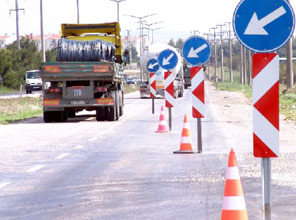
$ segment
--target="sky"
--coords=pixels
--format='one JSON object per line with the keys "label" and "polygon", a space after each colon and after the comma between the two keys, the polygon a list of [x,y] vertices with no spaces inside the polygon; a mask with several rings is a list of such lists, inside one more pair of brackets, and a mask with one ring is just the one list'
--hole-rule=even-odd
{"label": "sky", "polygon": [[[180,37],[184,39],[190,35],[192,31],[198,31],[202,33],[208,33],[210,28],[215,26],[232,20],[233,13],[240,0],[184,0],[180,1],[174,0],[126,0],[120,3],[120,19],[122,35],[126,35],[126,30],[131,30],[131,36],[138,35],[138,19],[132,18],[126,15],[133,15],[139,17],[156,13],[157,14],[144,19],[149,24],[157,22],[164,22],[150,27],[156,28],[160,27],[161,29],[153,32],[155,41],[168,41],[171,37],[176,39]],[[59,33],[61,23],[77,23],[76,0],[43,0],[44,30],[44,34],[54,34]],[[109,0],[79,0],[80,6],[80,23],[93,23],[112,22],[117,20],[117,4]],[[19,8],[24,8],[25,10],[19,12],[19,19],[20,35],[23,35],[32,33],[37,35],[40,34],[40,0],[18,0]],[[15,12],[9,13],[9,9],[15,9],[15,0],[0,0],[0,36],[5,34],[12,35],[16,33],[16,20]],[[291,0],[292,7],[296,8],[296,0]]]}

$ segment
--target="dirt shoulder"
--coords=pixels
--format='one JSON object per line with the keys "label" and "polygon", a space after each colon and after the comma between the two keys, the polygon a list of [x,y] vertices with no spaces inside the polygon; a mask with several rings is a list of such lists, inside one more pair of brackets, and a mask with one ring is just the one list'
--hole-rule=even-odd
{"label": "dirt shoulder", "polygon": [[[208,93],[207,96],[210,96],[210,100],[208,104],[215,105],[215,110],[214,114],[222,121],[236,124],[237,126],[247,128],[252,132],[252,119],[252,101],[247,99],[243,94],[239,92],[217,91],[213,84],[210,82],[206,82],[207,89]],[[291,152],[296,152],[296,123],[290,120],[286,120],[282,114],[280,117],[280,153]]]}

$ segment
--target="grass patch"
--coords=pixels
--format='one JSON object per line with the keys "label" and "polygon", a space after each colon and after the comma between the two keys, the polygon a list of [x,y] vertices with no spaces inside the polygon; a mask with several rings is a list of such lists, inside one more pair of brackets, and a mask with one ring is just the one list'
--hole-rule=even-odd
{"label": "grass patch", "polygon": [[124,92],[125,94],[133,92],[139,91],[139,87],[140,89],[139,85],[127,84],[128,85],[124,85]]}
{"label": "grass patch", "polygon": [[282,86],[280,88],[281,93],[280,91],[280,110],[281,114],[285,115],[286,118],[291,120],[296,121],[296,88],[288,89],[290,90],[284,89],[286,87]]}
{"label": "grass patch", "polygon": [[19,92],[16,90],[14,90],[10,88],[4,86],[0,84],[0,94],[5,94]]}
{"label": "grass patch", "polygon": [[216,86],[217,90],[224,91],[236,92],[240,92],[244,94],[248,99],[252,98],[252,87],[248,85],[243,85],[236,82],[231,83],[229,82],[219,82],[215,84],[217,85]]}
{"label": "grass patch", "polygon": [[20,100],[20,98],[8,99],[0,99],[0,124],[7,124],[12,122],[21,120],[34,117],[35,116],[40,116],[42,113],[42,98],[35,98],[25,97]]}

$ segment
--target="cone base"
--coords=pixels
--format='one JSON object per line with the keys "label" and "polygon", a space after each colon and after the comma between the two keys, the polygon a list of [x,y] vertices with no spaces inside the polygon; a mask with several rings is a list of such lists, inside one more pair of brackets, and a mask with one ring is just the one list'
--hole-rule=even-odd
{"label": "cone base", "polygon": [[166,133],[170,132],[166,130],[164,131],[155,131],[155,133]]}
{"label": "cone base", "polygon": [[195,152],[191,151],[187,150],[189,151],[183,151],[180,150],[172,152],[175,154],[192,154]]}

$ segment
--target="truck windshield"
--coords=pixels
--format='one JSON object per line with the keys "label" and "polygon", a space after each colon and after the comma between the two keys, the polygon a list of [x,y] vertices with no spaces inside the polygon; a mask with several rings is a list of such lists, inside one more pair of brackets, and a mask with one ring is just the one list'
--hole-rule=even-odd
{"label": "truck windshield", "polygon": [[27,79],[31,79],[40,78],[41,77],[41,73],[39,72],[27,72]]}

